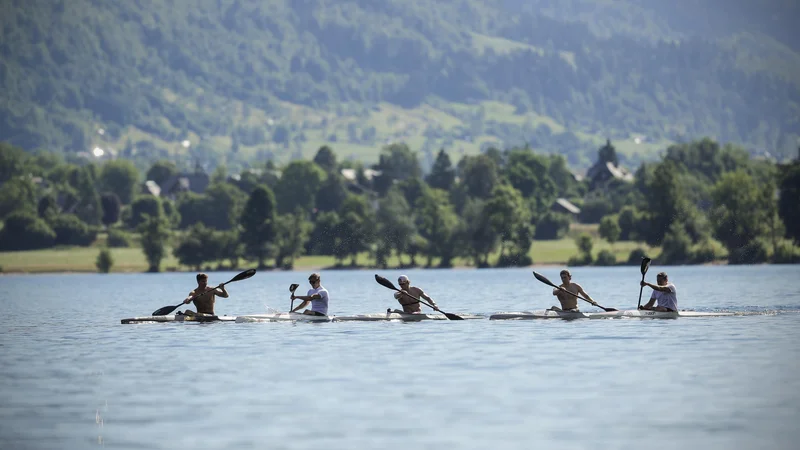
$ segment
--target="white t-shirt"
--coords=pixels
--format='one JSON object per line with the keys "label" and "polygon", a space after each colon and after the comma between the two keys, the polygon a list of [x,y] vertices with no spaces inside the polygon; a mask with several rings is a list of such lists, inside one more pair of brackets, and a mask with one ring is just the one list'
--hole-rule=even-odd
{"label": "white t-shirt", "polygon": [[669,288],[670,292],[663,292],[655,290],[653,291],[652,298],[655,298],[657,301],[657,305],[668,308],[674,311],[678,311],[677,302],[676,287],[672,283],[668,283],[665,287]]}
{"label": "white t-shirt", "polygon": [[307,294],[309,296],[319,294],[321,298],[319,299],[313,299],[311,302],[311,310],[317,312],[327,315],[328,309],[329,296],[328,292],[324,287],[320,286],[319,288],[314,289],[310,289]]}

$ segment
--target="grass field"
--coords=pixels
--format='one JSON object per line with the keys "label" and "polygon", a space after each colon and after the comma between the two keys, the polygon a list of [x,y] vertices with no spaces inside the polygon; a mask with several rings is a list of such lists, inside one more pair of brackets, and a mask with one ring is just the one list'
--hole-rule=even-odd
{"label": "grass field", "polygon": [[[99,252],[99,247],[70,247],[64,248],[17,252],[0,252],[0,266],[5,273],[89,272],[96,272],[95,262]],[[551,241],[535,241],[531,249],[530,254],[535,264],[552,265],[565,265],[568,259],[579,252],[572,237]],[[111,249],[113,261],[112,272],[143,272],[147,270],[147,262],[141,249],[137,247]],[[651,249],[642,243],[632,242],[619,242],[611,246],[606,241],[595,240],[593,254],[605,249],[611,249],[616,256],[619,263],[624,263],[633,249],[640,247],[656,255],[659,249]],[[336,262],[332,256],[303,256],[295,261],[294,270],[316,270],[335,266]],[[177,270],[192,270],[194,269],[179,265],[177,259],[168,251],[168,257],[163,260],[161,266],[162,271]],[[358,256],[357,263],[359,267],[374,267],[374,259],[364,252]],[[394,255],[388,262],[390,267],[400,266],[402,262]],[[456,259],[455,266],[468,266],[470,262],[463,259]],[[242,261],[239,266],[244,267],[254,266],[253,262]],[[409,256],[403,256],[402,264],[407,265],[411,262]],[[423,266],[426,262],[425,258],[418,257],[416,263]],[[490,259],[491,265],[497,261],[498,255],[494,254]],[[212,264],[207,270],[216,268],[218,264]],[[349,259],[344,261],[345,267],[351,263]]]}

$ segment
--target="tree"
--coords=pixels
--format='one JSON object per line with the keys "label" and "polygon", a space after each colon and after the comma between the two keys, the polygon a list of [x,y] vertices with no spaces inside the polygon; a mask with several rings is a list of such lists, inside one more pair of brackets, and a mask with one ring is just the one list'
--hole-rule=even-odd
{"label": "tree", "polygon": [[259,268],[265,267],[264,260],[270,256],[272,252],[271,244],[275,241],[275,216],[276,206],[275,198],[271,190],[265,186],[259,186],[252,192],[245,205],[240,220],[243,230],[240,237],[245,246],[245,254],[257,259]]}
{"label": "tree", "polygon": [[498,169],[497,165],[494,160],[482,153],[481,155],[464,157],[459,164],[462,180],[461,182],[466,186],[467,194],[471,197],[481,199],[486,199],[490,197],[493,190],[499,180]]}
{"label": "tree", "polygon": [[7,251],[30,250],[46,248],[51,247],[54,243],[57,234],[52,230],[48,224],[31,212],[15,212],[5,218],[3,227],[0,231],[0,250]]}
{"label": "tree", "polygon": [[316,194],[315,204],[318,211],[335,211],[339,209],[347,197],[348,193],[343,180],[342,176],[334,172],[329,172],[327,178],[322,183]]}
{"label": "tree", "polygon": [[313,162],[319,166],[323,170],[330,175],[336,171],[337,167],[336,155],[330,147],[326,146],[321,146],[318,150],[314,158],[313,157]]}
{"label": "tree", "polygon": [[88,246],[93,243],[96,238],[97,233],[96,229],[90,227],[73,214],[62,214],[54,217],[50,224],[51,227],[56,234],[54,245],[65,245]]}
{"label": "tree", "polygon": [[618,217],[610,215],[604,217],[601,221],[598,230],[600,237],[604,239],[613,245],[619,238],[621,233],[621,229],[618,223]]}
{"label": "tree", "polygon": [[100,198],[95,187],[95,178],[94,173],[96,169],[94,165],[90,165],[82,167],[75,167],[69,172],[68,179],[69,184],[74,190],[75,195],[74,201],[67,210],[73,213],[89,225],[99,225],[102,214],[102,207],[100,202]]}
{"label": "tree", "polygon": [[800,208],[798,205],[798,199],[800,199],[800,162],[795,162],[785,166],[781,170],[781,174],[779,187],[780,191],[780,195],[778,203],[778,214],[785,225],[786,237],[793,239],[796,244],[800,246]]}
{"label": "tree", "polygon": [[161,262],[166,255],[165,249],[167,241],[170,237],[170,232],[166,220],[160,216],[155,216],[145,215],[142,221],[137,228],[141,238],[141,246],[148,263],[148,272],[155,273],[160,271],[160,266]]}
{"label": "tree", "polygon": [[448,153],[441,149],[438,154],[429,174],[426,178],[428,185],[433,188],[449,191],[454,184],[456,175],[449,156]]}
{"label": "tree", "polygon": [[107,192],[101,195],[100,199],[102,210],[103,211],[101,221],[107,227],[113,225],[119,220],[121,208],[121,203],[119,197],[115,194],[111,192]]}
{"label": "tree", "polygon": [[534,154],[530,149],[516,149],[508,152],[505,174],[511,185],[519,191],[524,198],[533,200],[534,209],[537,216],[543,215],[550,207],[556,199],[557,187],[549,175],[550,161],[546,157]]}
{"label": "tree", "polygon": [[[511,186],[506,184],[501,184],[494,188],[491,198],[486,203],[484,209],[484,213],[489,217],[490,225],[493,229],[493,233],[499,237],[501,246],[500,253],[501,257],[505,255],[506,245],[514,239],[514,233],[521,225],[530,223],[530,211],[527,207],[522,196],[518,190]],[[529,248],[517,249],[521,253],[527,254]]]}
{"label": "tree", "polygon": [[292,269],[295,258],[302,254],[305,245],[309,238],[312,226],[305,218],[305,213],[299,211],[294,214],[286,214],[278,216],[276,222],[276,249],[275,262],[277,267],[288,269]]}
{"label": "tree", "polygon": [[237,222],[237,218],[240,217],[243,204],[243,199],[242,192],[236,187],[231,184],[223,182],[218,182],[211,185],[206,191],[204,195],[207,199],[202,209],[202,222],[213,229],[222,230],[227,230],[232,228]]}
{"label": "tree", "polygon": [[29,157],[23,149],[4,142],[0,142],[0,185],[7,182],[12,179],[25,174],[25,169],[27,165]]}
{"label": "tree", "polygon": [[37,210],[36,191],[36,187],[28,177],[17,177],[3,183],[0,187],[0,220],[17,211],[35,212]]}
{"label": "tree", "polygon": [[682,220],[686,214],[687,206],[686,199],[679,178],[679,169],[673,162],[665,160],[656,167],[649,182],[646,195],[646,203],[644,208],[648,215],[649,221],[649,226],[642,230],[644,239],[651,245],[659,245],[674,220]]}
{"label": "tree", "polygon": [[456,232],[458,224],[458,219],[445,191],[438,189],[427,189],[417,203],[417,227],[419,234],[427,241],[427,247],[424,252],[428,258],[426,266],[431,267],[433,258],[436,257],[440,258],[440,267],[449,267],[455,254],[455,249],[452,245],[454,241],[453,236]]}
{"label": "tree", "polygon": [[148,170],[146,174],[146,180],[152,180],[160,186],[166,181],[172,177],[178,174],[177,168],[173,162],[168,160],[158,160]]}
{"label": "tree", "polygon": [[488,257],[496,248],[500,237],[492,226],[489,215],[485,213],[485,201],[469,199],[466,204],[463,211],[460,233],[462,242],[465,248],[465,254],[471,257],[476,267],[489,267]]}
{"label": "tree", "polygon": [[199,272],[205,263],[219,259],[220,249],[220,240],[216,238],[216,233],[211,229],[206,227],[201,223],[197,223],[190,228],[178,244],[173,250],[173,254],[178,260],[180,264],[187,266],[192,267]]}
{"label": "tree", "polygon": [[111,161],[104,164],[100,173],[99,183],[104,191],[115,193],[122,204],[130,204],[134,198],[139,181],[139,173],[132,161],[119,159]]}
{"label": "tree", "polygon": [[103,247],[100,251],[97,257],[95,265],[100,273],[109,273],[114,263],[113,258],[110,251],[107,247]]}
{"label": "tree", "polygon": [[712,190],[713,206],[710,215],[715,231],[715,236],[728,249],[729,253],[746,246],[760,236],[768,236],[768,228],[770,221],[770,203],[774,201],[774,185],[769,184],[760,188],[752,177],[743,170],[723,174]]}
{"label": "tree", "polygon": [[315,198],[326,177],[326,173],[311,161],[295,160],[284,168],[280,179],[275,187],[275,197],[278,203],[278,212],[282,214],[292,213],[299,207],[307,214],[311,213],[315,205]]}
{"label": "tree", "polygon": [[314,226],[309,241],[310,244],[309,253],[317,255],[333,255],[335,251],[337,239],[337,232],[340,221],[339,214],[333,210],[328,212],[321,212],[316,215],[314,222]]}
{"label": "tree", "polygon": [[147,195],[138,197],[130,206],[130,216],[128,219],[128,226],[132,229],[136,228],[145,221],[145,216],[148,216],[156,218],[163,218],[164,215],[161,200],[157,197]]}
{"label": "tree", "polygon": [[395,181],[401,181],[407,178],[421,177],[421,169],[416,154],[405,144],[399,144],[395,143],[384,147],[379,157],[379,162],[375,168],[382,173],[374,179],[373,183],[377,192],[382,195],[386,193]]}
{"label": "tree", "polygon": [[341,214],[342,220],[339,222],[336,233],[341,255],[345,257],[350,255],[352,267],[357,265],[357,257],[360,252],[369,250],[374,237],[375,219],[371,208],[364,197],[353,195],[349,195],[343,204],[341,210]]}
{"label": "tree", "polygon": [[378,240],[382,240],[386,242],[389,249],[394,249],[401,260],[402,265],[402,254],[406,252],[409,242],[415,231],[415,227],[411,210],[403,195],[397,188],[389,190],[387,194],[380,202],[376,217],[378,228]]}

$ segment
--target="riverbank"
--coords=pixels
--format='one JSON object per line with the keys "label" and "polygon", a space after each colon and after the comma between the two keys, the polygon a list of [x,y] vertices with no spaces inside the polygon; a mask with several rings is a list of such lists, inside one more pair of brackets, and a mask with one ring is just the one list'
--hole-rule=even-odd
{"label": "riverbank", "polygon": [[[41,250],[14,252],[0,252],[0,267],[3,273],[43,273],[98,272],[95,264],[100,248],[96,246],[88,247],[69,247]],[[579,254],[574,239],[565,238],[560,240],[546,241],[535,241],[529,253],[535,265],[565,265],[569,258]],[[110,249],[113,260],[112,273],[143,272],[147,271],[147,263],[143,251],[138,247]],[[624,263],[633,249],[642,247],[652,255],[657,255],[661,249],[648,247],[644,243],[628,241],[615,243],[613,246],[604,241],[595,240],[593,251],[594,255],[603,250],[611,250],[616,257],[618,263]],[[302,256],[295,260],[293,271],[327,270],[336,268],[336,260],[331,256]],[[194,268],[181,266],[169,248],[161,265],[162,271],[194,271]],[[377,267],[371,255],[364,253],[357,258],[357,268],[367,269]],[[406,255],[401,260],[394,256],[388,260],[389,267],[407,267],[411,259]],[[208,271],[219,270],[229,270],[226,260],[222,265],[212,264],[202,269]],[[456,268],[472,267],[470,260],[458,258],[453,262]],[[255,267],[254,262],[241,260],[239,267]],[[418,267],[424,266],[427,261],[419,256],[416,261]],[[497,254],[490,256],[490,264],[494,264],[498,258]],[[350,261],[346,260],[341,268],[351,268]]]}

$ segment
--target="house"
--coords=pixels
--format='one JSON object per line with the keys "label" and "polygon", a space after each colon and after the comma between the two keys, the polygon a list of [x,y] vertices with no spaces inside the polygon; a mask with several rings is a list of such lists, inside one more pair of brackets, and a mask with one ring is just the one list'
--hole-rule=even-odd
{"label": "house", "polygon": [[605,162],[599,161],[588,170],[585,178],[589,180],[589,190],[605,189],[610,181],[615,180],[626,182],[634,182],[634,175],[625,168],[624,167],[615,165],[611,162]]}
{"label": "house", "polygon": [[552,204],[550,209],[555,212],[577,217],[580,213],[580,209],[575,205],[567,200],[563,198],[559,198]]}

